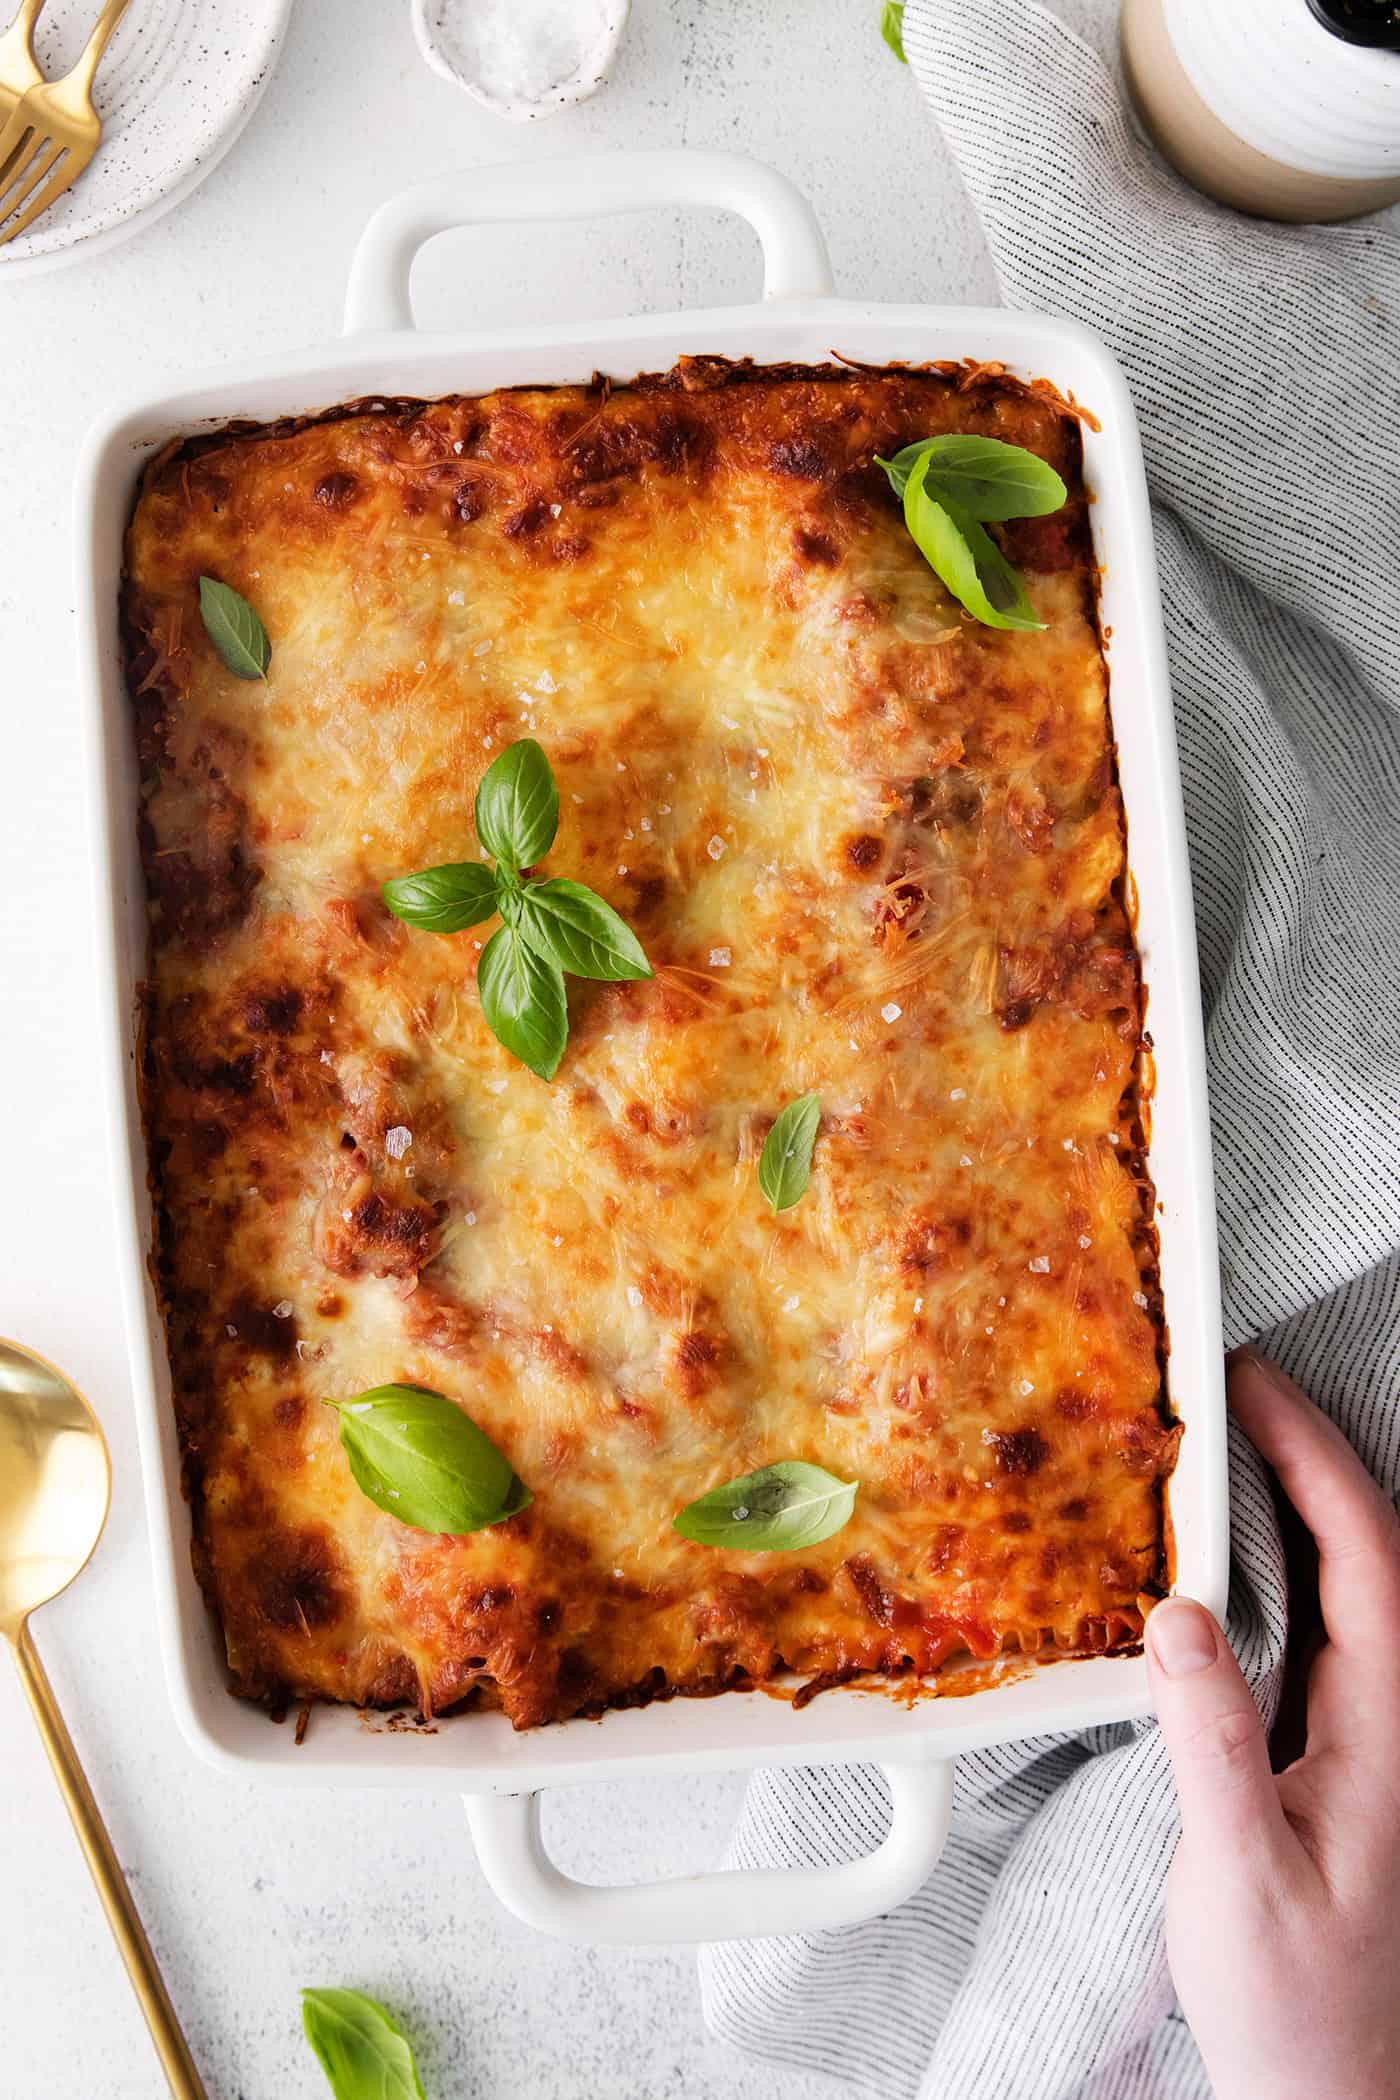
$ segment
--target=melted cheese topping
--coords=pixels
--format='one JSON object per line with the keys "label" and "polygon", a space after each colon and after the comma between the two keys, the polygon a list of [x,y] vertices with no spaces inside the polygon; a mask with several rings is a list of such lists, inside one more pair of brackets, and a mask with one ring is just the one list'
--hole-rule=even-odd
{"label": "melted cheese topping", "polygon": [[[1170,1466],[1149,1198],[1134,1139],[1140,1003],[1074,424],[1057,403],[988,373],[748,372],[697,361],[628,390],[566,389],[373,407],[179,447],[147,472],[130,532],[126,597],[153,928],[145,1089],[168,1333],[203,1578],[222,1617],[235,1689],[258,1697],[500,1704],[520,1726],[620,1701],[774,1675],[934,1669],[949,1656],[1131,1642],[1162,1571],[1161,1479]],[[473,975],[489,925],[444,939],[400,926],[378,900],[384,878],[475,853],[471,801],[485,765],[521,735],[545,746],[561,789],[561,827],[547,870],[592,884],[636,929],[657,972],[649,983],[569,986],[571,1042],[552,1085],[513,1062],[482,1021]],[[1060,516],[1000,529],[1046,631],[995,633],[963,616],[914,549],[872,455],[947,428],[1003,436],[1051,459],[1074,491]],[[451,1395],[508,1454],[535,1500],[519,1517],[466,1538],[430,1537],[383,1514],[355,1489],[326,1399],[405,1380]],[[671,1532],[674,1513],[717,1482],[797,1456],[862,1484],[850,1526],[818,1548],[777,1556],[700,1547]],[[756,1158],[777,1109],[811,1088],[824,1110],[808,1192],[776,1219],[758,1192]],[[199,573],[232,583],[260,612],[273,642],[267,685],[231,678],[198,619]]]}

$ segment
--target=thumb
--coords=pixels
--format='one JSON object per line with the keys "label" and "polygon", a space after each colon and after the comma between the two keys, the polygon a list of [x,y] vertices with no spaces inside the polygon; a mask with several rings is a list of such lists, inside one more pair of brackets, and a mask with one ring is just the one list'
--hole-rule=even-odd
{"label": "thumb", "polygon": [[1159,1603],[1148,1617],[1145,1636],[1150,1682],[1159,1721],[1173,1765],[1184,1837],[1222,1865],[1229,1859],[1257,1855],[1282,1838],[1288,1829],[1270,1768],[1266,1736],[1254,1700],[1223,1633],[1210,1613],[1189,1598],[1175,1597]]}

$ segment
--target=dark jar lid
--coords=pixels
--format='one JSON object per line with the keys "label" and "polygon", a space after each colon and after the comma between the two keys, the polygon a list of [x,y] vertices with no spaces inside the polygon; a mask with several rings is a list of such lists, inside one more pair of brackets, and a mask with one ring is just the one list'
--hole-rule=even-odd
{"label": "dark jar lid", "polygon": [[1400,51],[1400,0],[1307,0],[1311,12],[1329,32],[1351,44]]}

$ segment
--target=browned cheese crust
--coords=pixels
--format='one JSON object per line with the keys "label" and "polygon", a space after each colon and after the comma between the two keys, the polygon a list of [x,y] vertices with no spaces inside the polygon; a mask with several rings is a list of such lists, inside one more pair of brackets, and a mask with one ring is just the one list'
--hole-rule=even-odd
{"label": "browned cheese crust", "polygon": [[[742,369],[698,360],[642,382],[362,405],[312,423],[234,429],[169,450],[145,474],[128,536],[125,610],[151,923],[144,1087],[162,1294],[201,1578],[222,1622],[234,1689],[257,1698],[498,1705],[521,1727],[625,1702],[776,1676],[937,1670],[948,1658],[1131,1645],[1163,1572],[1162,1482],[1175,1452],[1137,1100],[1142,1011],[1075,420],[1057,399],[986,370]],[[656,970],[651,982],[569,985],[571,1042],[552,1085],[512,1061],[482,1021],[474,974],[488,926],[441,938],[400,925],[379,900],[384,878],[475,854],[472,796],[490,759],[526,734],[543,744],[559,781],[562,821],[548,871],[590,883],[635,927]],[[995,529],[1047,626],[1039,635],[992,631],[962,613],[918,554],[873,455],[944,430],[1024,444],[1058,467],[1073,492],[1063,514]],[[394,1380],[447,1393],[507,1452],[535,1499],[520,1516],[467,1537],[429,1536],[377,1510],[354,1486],[327,1401]],[[718,1482],[789,1457],[862,1483],[853,1521],[824,1545],[784,1555],[707,1549],[672,1532],[674,1513]],[[810,1088],[823,1105],[810,1189],[776,1219],[756,1187],[756,1160],[777,1109]],[[268,683],[233,679],[200,625],[199,574],[230,583],[257,608],[273,641]]]}

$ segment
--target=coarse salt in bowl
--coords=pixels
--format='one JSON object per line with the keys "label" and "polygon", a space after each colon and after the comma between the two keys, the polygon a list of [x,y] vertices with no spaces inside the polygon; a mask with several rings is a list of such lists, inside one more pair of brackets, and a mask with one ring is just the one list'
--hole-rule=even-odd
{"label": "coarse salt in bowl", "polygon": [[413,25],[419,46],[431,66],[497,115],[521,123],[552,114],[593,94],[605,81],[628,18],[631,0],[412,0]]}

